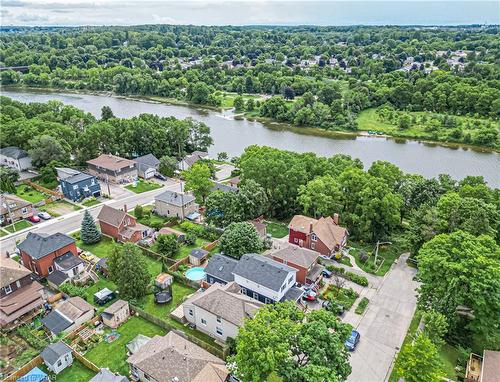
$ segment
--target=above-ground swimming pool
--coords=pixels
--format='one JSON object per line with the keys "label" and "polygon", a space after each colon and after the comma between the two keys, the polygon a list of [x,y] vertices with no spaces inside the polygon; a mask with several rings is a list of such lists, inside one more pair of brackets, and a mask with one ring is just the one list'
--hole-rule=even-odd
{"label": "above-ground swimming pool", "polygon": [[200,267],[194,267],[186,271],[185,276],[189,279],[194,281],[198,281],[203,279],[204,278],[206,273],[205,274],[204,268]]}

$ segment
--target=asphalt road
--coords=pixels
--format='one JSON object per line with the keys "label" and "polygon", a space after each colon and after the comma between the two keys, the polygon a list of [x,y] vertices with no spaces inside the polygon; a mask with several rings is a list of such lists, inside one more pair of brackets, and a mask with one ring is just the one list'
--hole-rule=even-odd
{"label": "asphalt road", "polygon": [[402,344],[416,307],[416,289],[418,285],[413,279],[416,270],[406,265],[407,254],[400,256],[397,264],[392,267],[378,287],[376,293],[370,298],[370,302],[366,311],[356,327],[361,335],[361,339],[355,351],[351,354],[350,363],[352,367],[352,372],[347,382],[384,382],[389,376],[392,363]]}
{"label": "asphalt road", "polygon": [[[80,229],[82,219],[85,210],[89,210],[92,216],[96,218],[103,205],[97,205],[92,207],[87,208],[64,215],[63,216],[39,223],[26,230],[20,231],[19,233],[7,236],[0,240],[0,252],[3,257],[7,251],[11,252],[15,250],[16,242],[22,241],[27,236],[28,232],[37,232],[50,234],[60,232],[69,234]],[[130,211],[138,204],[142,205],[152,203],[155,196],[160,194],[166,190],[180,191],[180,183],[171,180],[166,182],[164,187],[151,191],[139,194],[135,194],[125,193],[121,195],[116,199],[109,200],[103,203],[116,208],[122,208],[125,204]]]}

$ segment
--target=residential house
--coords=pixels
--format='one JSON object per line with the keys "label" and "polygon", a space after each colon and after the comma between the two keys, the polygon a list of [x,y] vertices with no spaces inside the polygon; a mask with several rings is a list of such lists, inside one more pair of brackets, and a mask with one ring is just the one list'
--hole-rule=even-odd
{"label": "residential house", "polygon": [[5,166],[16,169],[18,172],[24,171],[32,167],[31,158],[26,151],[14,146],[8,146],[10,147],[0,148],[0,165]]}
{"label": "residential house", "polygon": [[137,222],[136,218],[127,213],[127,209],[125,204],[123,210],[116,209],[105,204],[100,211],[97,218],[99,222],[102,233],[115,239],[121,242],[130,242],[135,243],[151,235],[152,231],[150,228]]}
{"label": "residential house", "polygon": [[47,374],[37,367],[31,369],[28,373],[16,380],[18,381],[15,382],[49,382],[49,378]]}
{"label": "residential house", "polygon": [[199,215],[199,205],[195,202],[195,198],[192,194],[184,193],[179,193],[168,190],[155,197],[155,211],[159,216],[176,217],[182,220]]}
{"label": "residential house", "polygon": [[47,281],[52,284],[58,287],[67,281],[76,278],[84,272],[86,264],[79,256],[75,256],[70,252],[68,252],[63,255],[59,256],[54,259],[54,263],[55,271],[51,273],[47,276]]}
{"label": "residential house", "polygon": [[238,260],[221,254],[214,254],[209,261],[205,268],[206,278],[206,283],[211,284],[217,283],[224,284],[234,281],[233,269],[238,265]]}
{"label": "residential house", "polygon": [[101,315],[104,324],[111,328],[115,329],[125,322],[130,316],[130,310],[128,302],[120,299],[115,302],[105,309]]}
{"label": "residential house", "polygon": [[73,362],[72,349],[68,345],[61,341],[49,345],[42,351],[41,356],[45,364],[50,371],[56,374],[58,374],[66,368],[71,366]]}
{"label": "residential house", "polygon": [[276,302],[288,300],[297,301],[304,292],[300,289],[295,287],[297,270],[289,266],[276,261],[264,256],[256,254],[246,254],[241,257],[233,271],[234,280],[241,288],[241,293],[266,304]]}
{"label": "residential house", "polygon": [[142,334],[138,334],[135,338],[126,345],[128,355],[131,355],[137,353],[151,338]]}
{"label": "residential house", "polygon": [[305,248],[294,245],[285,244],[285,246],[273,251],[266,256],[274,260],[287,265],[297,270],[296,281],[302,284],[313,284],[321,278],[321,274],[324,269],[322,265],[318,264],[319,254],[318,252]]}
{"label": "residential house", "polygon": [[33,204],[14,195],[8,194],[0,194],[0,224],[10,224],[17,221],[28,218],[34,215],[34,211]]}
{"label": "residential house", "polygon": [[137,180],[138,172],[134,161],[109,154],[103,154],[96,158],[88,161],[87,162],[89,173],[104,181],[118,184],[125,183],[129,183]]}
{"label": "residential house", "polygon": [[223,285],[217,283],[210,286],[207,290],[198,292],[182,304],[185,318],[189,323],[196,325],[197,330],[203,332],[220,341],[225,341],[229,337],[234,339],[238,333],[239,328],[243,325],[245,319],[253,317],[257,311],[263,304],[252,299],[241,293],[240,286],[233,282]]}
{"label": "residential house", "polygon": [[77,296],[76,297],[72,297],[58,304],[55,309],[41,320],[42,323],[51,334],[55,336],[61,333],[67,333],[71,332],[94,317],[95,312],[95,308],[81,297]]}
{"label": "residential house", "polygon": [[228,181],[228,184],[232,187],[238,187],[241,180],[240,176],[236,176]]}
{"label": "residential house", "polygon": [[487,350],[485,349],[482,356],[472,353],[470,355],[466,368],[464,382],[500,382],[500,351]]}
{"label": "residential house", "polygon": [[79,173],[65,178],[60,180],[60,184],[62,192],[65,197],[73,201],[80,201],[85,198],[90,197],[99,197],[101,194],[101,188],[99,183],[95,176],[81,172]]}
{"label": "residential house", "polygon": [[227,184],[219,182],[213,182],[213,186],[211,190],[213,192],[217,191],[221,191],[225,193],[227,192],[231,192],[238,193],[239,191],[240,190],[236,187],[234,187],[229,184]]}
{"label": "residential house", "polygon": [[208,153],[206,152],[198,151],[194,151],[194,152],[189,155],[188,155],[181,160],[178,164],[178,166],[179,170],[183,171],[187,170],[195,163],[201,159],[208,157]]}
{"label": "residential house", "polygon": [[[44,278],[56,270],[54,260],[58,257],[65,255],[69,253],[73,256],[77,257],[77,248],[75,243],[75,239],[62,233],[49,234],[29,232],[25,240],[17,245],[20,252],[23,264],[25,266],[37,275]],[[72,278],[75,274],[80,268],[71,269],[66,271]]]}
{"label": "residential house", "polygon": [[330,257],[334,254],[342,249],[346,244],[349,233],[346,228],[341,227],[338,222],[338,216],[336,213],[333,218],[329,216],[327,217],[322,217],[318,220],[313,218],[301,215],[295,215],[289,225],[289,243],[314,250],[325,256]]}
{"label": "residential house", "polygon": [[43,306],[43,289],[42,285],[35,281],[30,270],[10,258],[1,257],[0,260],[0,327],[4,327],[14,323],[24,316],[37,311]]}
{"label": "residential house", "polygon": [[143,156],[135,158],[133,161],[136,163],[136,167],[138,171],[138,176],[144,179],[148,179],[154,177],[158,171],[160,162],[158,158],[157,158],[152,154],[148,154]]}
{"label": "residential house", "polygon": [[202,264],[205,261],[209,254],[209,251],[200,248],[196,248],[191,251],[189,255],[189,263],[192,265],[198,266]]}
{"label": "residential house", "polygon": [[105,368],[101,368],[100,371],[88,382],[129,382],[128,378],[119,374],[116,374],[110,371],[109,369]]}
{"label": "residential house", "polygon": [[130,356],[127,360],[131,369],[131,374],[134,379],[144,382],[154,381],[159,382],[204,382],[227,381],[229,374],[224,361],[217,357],[173,331],[169,331],[165,336],[154,336],[135,353]]}

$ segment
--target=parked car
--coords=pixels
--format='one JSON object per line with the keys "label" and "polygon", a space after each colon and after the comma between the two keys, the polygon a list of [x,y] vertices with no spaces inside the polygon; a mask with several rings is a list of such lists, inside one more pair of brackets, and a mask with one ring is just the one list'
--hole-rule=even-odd
{"label": "parked car", "polygon": [[95,262],[96,258],[94,255],[89,252],[84,252],[80,254],[80,258],[81,258],[86,261],[91,263]]}
{"label": "parked car", "polygon": [[356,347],[360,340],[360,333],[357,331],[353,329],[349,338],[345,341],[345,345],[348,350],[350,351],[354,351]]}
{"label": "parked car", "polygon": [[39,217],[35,215],[31,216],[28,219],[29,221],[33,223],[37,223],[40,222],[40,217]]}
{"label": "parked car", "polygon": [[309,301],[315,301],[317,297],[316,298],[317,294],[316,293],[312,291],[308,291],[302,295],[302,299]]}
{"label": "parked car", "polygon": [[319,289],[318,285],[314,284],[303,285],[303,289],[305,292],[312,291],[317,292]]}
{"label": "parked car", "polygon": [[320,255],[320,258],[324,260],[330,260],[330,257],[325,255]]}
{"label": "parked car", "polygon": [[334,273],[326,269],[325,268],[322,272],[322,275],[326,278],[331,278],[333,274]]}
{"label": "parked car", "polygon": [[45,220],[48,220],[52,218],[50,214],[46,212],[40,212],[38,213],[38,217],[39,217]]}
{"label": "parked car", "polygon": [[165,181],[167,180],[167,177],[166,177],[160,173],[156,172],[154,176],[159,179]]}
{"label": "parked car", "polygon": [[323,300],[322,307],[325,309],[334,313],[339,316],[343,314],[345,310],[345,308],[343,305],[335,303],[329,300],[325,300],[324,302]]}

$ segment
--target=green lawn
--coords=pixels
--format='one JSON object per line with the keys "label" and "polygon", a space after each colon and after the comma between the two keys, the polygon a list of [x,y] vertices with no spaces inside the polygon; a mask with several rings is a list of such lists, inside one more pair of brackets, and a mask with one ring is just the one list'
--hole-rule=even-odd
{"label": "green lawn", "polygon": [[[381,258],[385,259],[378,271],[374,264],[375,245],[351,241],[348,245],[352,248],[349,253],[354,257],[357,265],[366,272],[380,276],[385,275],[393,263],[400,255],[404,251],[396,244],[381,246],[379,248],[377,264],[380,264]],[[359,256],[361,250],[364,250],[369,256],[368,260],[364,263],[360,261]]]}
{"label": "green lawn", "polygon": [[29,227],[33,225],[28,221],[26,220],[21,220],[5,227],[3,228],[10,233],[13,233]]}
{"label": "green lawn", "polygon": [[76,245],[84,251],[88,251],[100,258],[104,258],[108,257],[109,253],[115,244],[115,243],[112,239],[108,237],[103,235],[99,243],[93,244],[84,244],[79,238],[79,231],[72,234],[73,237],[77,238]]}
{"label": "green lawn", "polygon": [[85,354],[86,358],[93,362],[100,367],[106,367],[115,372],[125,375],[129,375],[129,367],[126,361],[127,357],[126,352],[126,344],[135,338],[139,333],[151,337],[158,335],[163,335],[167,332],[160,327],[145,320],[139,317],[133,316],[116,330],[120,333],[120,337],[111,343],[103,341]]}
{"label": "green lawn", "polygon": [[[229,92],[221,92],[220,96],[222,101],[221,106],[221,107],[226,108],[232,108],[234,105],[234,100],[238,95],[237,93]],[[245,101],[245,102],[249,99],[254,99],[254,102],[258,100],[263,101],[263,100],[259,95],[243,94],[242,95],[242,96]]]}
{"label": "green lawn", "polygon": [[289,231],[287,225],[283,223],[272,222],[268,222],[270,223],[267,223],[267,233],[271,235],[272,237],[277,238],[282,238],[288,235]]}
{"label": "green lawn", "polygon": [[18,185],[16,188],[16,195],[21,198],[34,204],[38,203],[44,200],[48,197],[46,195],[25,184],[21,184],[23,185]]}
{"label": "green lawn", "polygon": [[0,237],[2,237],[8,235],[9,233],[2,229],[0,229]]}
{"label": "green lawn", "polygon": [[47,212],[53,217],[58,217],[72,212],[77,211],[83,208],[75,204],[70,203],[64,200],[58,200],[58,201],[51,203],[45,205],[38,208],[38,210]]}
{"label": "green lawn", "polygon": [[89,198],[82,202],[81,204],[87,207],[90,207],[98,204],[102,202],[95,198]]}
{"label": "green lawn", "polygon": [[[57,382],[87,382],[97,374],[86,367],[80,362],[74,358],[72,366],[65,369],[55,376],[51,376],[51,380],[53,381],[57,380]],[[49,374],[53,374],[48,371],[48,370],[44,364],[38,367]]]}
{"label": "green lawn", "polygon": [[138,305],[145,311],[162,319],[169,318],[169,314],[178,306],[184,301],[187,296],[195,292],[195,289],[189,287],[184,285],[177,282],[172,283],[172,290],[173,300],[166,304],[156,304],[154,300],[154,295],[150,294],[146,296],[140,300]]}
{"label": "green lawn", "polygon": [[[152,209],[155,207],[151,205],[145,205],[147,206],[143,206],[143,217],[137,219],[139,223],[149,226],[157,224],[159,224],[163,225],[169,221],[170,219],[166,217],[160,216],[157,215],[152,213]],[[129,213],[129,214],[135,217],[136,217],[133,209]]]}
{"label": "green lawn", "polygon": [[174,255],[174,259],[181,259],[187,257],[193,249],[200,248],[207,244],[208,242],[200,238],[197,238],[195,244],[193,245],[188,246],[188,245],[181,244],[179,253],[175,256]]}
{"label": "green lawn", "polygon": [[[107,288],[112,291],[115,291],[117,288],[114,282],[108,279],[102,278],[98,281],[98,282],[86,288],[86,294],[85,298],[90,304],[94,304],[93,295],[97,292],[105,288]],[[114,302],[114,300],[105,305],[107,306]]]}
{"label": "green lawn", "polygon": [[127,189],[133,192],[137,193],[141,193],[154,190],[163,187],[161,184],[155,182],[139,179],[136,183],[135,187],[134,188],[134,184],[130,184],[125,187]]}
{"label": "green lawn", "polygon": [[457,366],[458,356],[458,352],[456,348],[448,344],[444,344],[441,348],[439,352],[440,357],[442,364],[443,362],[444,369],[446,373],[446,377],[452,380],[458,380],[458,377],[455,368]]}

